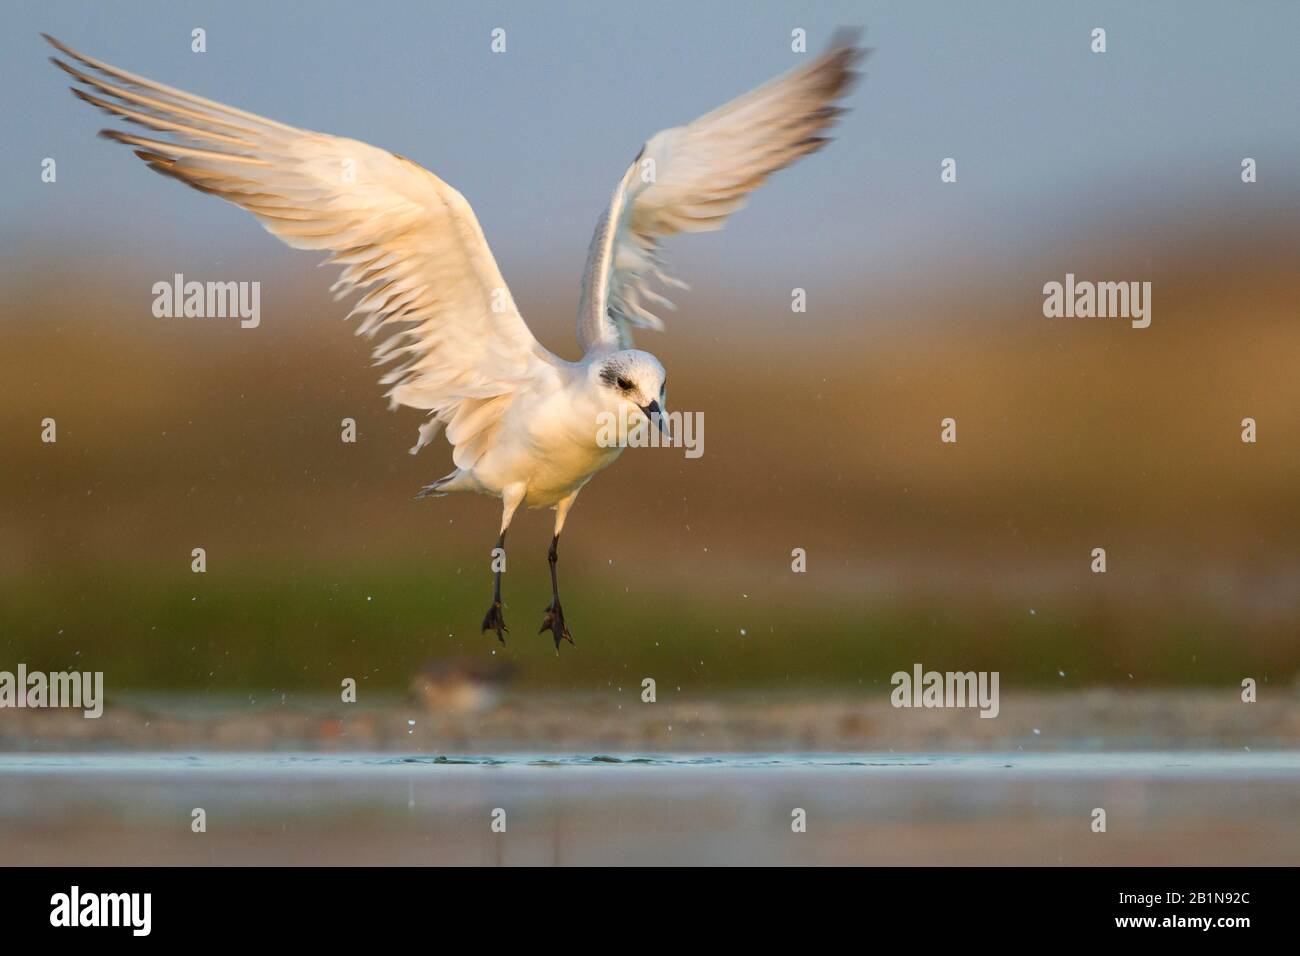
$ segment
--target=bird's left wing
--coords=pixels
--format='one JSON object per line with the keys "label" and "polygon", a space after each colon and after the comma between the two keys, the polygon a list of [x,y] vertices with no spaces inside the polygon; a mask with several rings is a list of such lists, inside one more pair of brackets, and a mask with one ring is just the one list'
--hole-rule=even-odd
{"label": "bird's left wing", "polygon": [[414,453],[445,425],[458,467],[472,468],[514,393],[559,362],[535,340],[519,313],[470,206],[460,193],[414,162],[359,141],[299,129],[154,82],[79,53],[46,36],[50,42],[79,66],[50,59],[89,89],[71,89],[81,99],[116,116],[166,135],[167,139],[105,129],[102,135],[130,146],[152,168],[204,192],[220,196],[252,212],[269,231],[294,248],[332,251],[326,262],[344,267],[332,289],[340,299],[357,289],[368,289],[349,314],[363,316],[357,334],[393,333],[374,349],[375,364],[399,363],[380,377],[391,403],[429,411]]}
{"label": "bird's left wing", "polygon": [[722,229],[728,216],[746,204],[748,194],[766,181],[767,176],[826,144],[823,133],[843,111],[832,104],[846,94],[856,76],[852,68],[865,53],[856,44],[856,31],[840,31],[821,55],[685,126],[664,130],[650,139],[624,175],[596,229],[588,255],[577,333],[584,351],[630,347],[632,327],[664,328],[661,320],[645,307],[647,303],[670,308],[672,304],[649,288],[651,278],[682,287],[663,273],[658,252],[661,239],[672,234]]}

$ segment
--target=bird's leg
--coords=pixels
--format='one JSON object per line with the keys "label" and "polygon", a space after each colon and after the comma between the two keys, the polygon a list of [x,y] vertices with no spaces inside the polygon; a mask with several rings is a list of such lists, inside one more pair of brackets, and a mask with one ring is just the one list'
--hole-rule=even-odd
{"label": "bird's leg", "polygon": [[507,488],[503,494],[503,512],[499,538],[493,553],[492,565],[494,574],[493,601],[484,619],[481,632],[494,630],[502,644],[505,644],[503,633],[508,632],[502,612],[501,575],[506,569],[506,557],[505,546],[506,534],[515,511],[524,498],[525,492],[523,486],[512,486]]}
{"label": "bird's leg", "polygon": [[570,644],[574,644],[572,636],[565,623],[563,612],[558,591],[557,571],[559,534],[553,537],[548,553],[553,595],[551,605],[545,610],[545,618],[539,630],[539,634],[548,629],[552,631],[557,651],[562,640],[567,640]]}
{"label": "bird's leg", "polygon": [[539,634],[549,629],[553,634],[557,655],[561,640],[567,640],[570,644],[574,644],[572,636],[566,625],[558,591],[557,569],[558,553],[558,541],[568,513],[581,489],[579,488],[555,505],[556,515],[553,537],[548,553],[552,587],[552,601],[549,607],[545,609],[545,616]]}
{"label": "bird's leg", "polygon": [[499,640],[504,645],[503,632],[508,632],[508,628],[505,623],[502,611],[501,588],[501,578],[505,557],[504,547],[506,532],[502,530],[493,554],[494,574],[493,600],[485,616],[481,631],[495,630]]}

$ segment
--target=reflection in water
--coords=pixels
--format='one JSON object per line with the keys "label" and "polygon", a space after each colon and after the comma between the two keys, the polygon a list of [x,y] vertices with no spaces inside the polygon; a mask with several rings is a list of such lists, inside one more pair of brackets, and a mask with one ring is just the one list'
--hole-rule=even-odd
{"label": "reflection in water", "polygon": [[[0,845],[4,863],[434,864],[807,863],[880,864],[1266,864],[1295,863],[1300,852],[1300,753],[1159,752],[1102,754],[936,754],[544,755],[535,753],[455,756],[206,754],[10,755],[0,757]],[[205,808],[209,832],[194,835],[188,825],[193,807]],[[792,833],[791,812],[796,807],[807,811],[807,833]],[[1107,811],[1107,833],[1091,831],[1092,812],[1100,806]],[[506,832],[491,830],[492,812],[505,810]]]}

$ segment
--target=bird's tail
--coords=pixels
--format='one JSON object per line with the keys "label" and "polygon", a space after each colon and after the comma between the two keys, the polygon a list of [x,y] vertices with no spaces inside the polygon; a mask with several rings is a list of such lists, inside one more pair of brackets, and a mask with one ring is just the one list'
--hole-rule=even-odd
{"label": "bird's tail", "polygon": [[440,497],[445,496],[447,487],[461,474],[461,469],[456,469],[455,471],[423,487],[416,496],[416,500],[432,497]]}

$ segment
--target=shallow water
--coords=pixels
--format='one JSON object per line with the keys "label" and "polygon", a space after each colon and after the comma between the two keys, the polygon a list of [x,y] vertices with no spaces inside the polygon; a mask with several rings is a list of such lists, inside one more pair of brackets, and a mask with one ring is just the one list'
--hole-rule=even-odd
{"label": "shallow water", "polygon": [[882,754],[810,753],[735,754],[561,755],[514,753],[496,755],[424,754],[216,753],[194,754],[0,754],[0,775],[79,773],[116,775],[161,773],[250,774],[316,774],[350,776],[409,772],[418,767],[533,768],[636,768],[737,770],[799,770],[841,768],[870,768],[876,771],[913,771],[924,768],[942,773],[983,774],[1003,770],[1040,775],[1170,774],[1189,777],[1277,774],[1300,779],[1300,751],[1063,753]]}
{"label": "shallow water", "polygon": [[[380,864],[732,863],[1275,864],[1300,862],[1300,752],[1150,752],[1146,753],[585,755],[197,754],[0,755],[0,863]],[[194,807],[206,812],[207,832],[190,830]],[[1106,833],[1091,829],[1096,807],[1107,811]],[[791,831],[795,808],[806,813],[807,832]],[[506,833],[492,831],[493,811],[505,811]]]}

